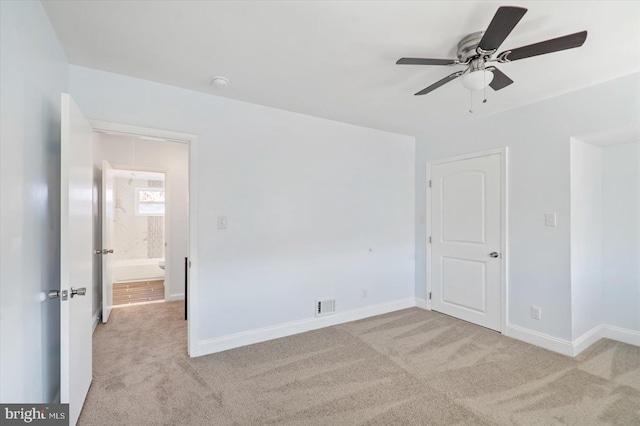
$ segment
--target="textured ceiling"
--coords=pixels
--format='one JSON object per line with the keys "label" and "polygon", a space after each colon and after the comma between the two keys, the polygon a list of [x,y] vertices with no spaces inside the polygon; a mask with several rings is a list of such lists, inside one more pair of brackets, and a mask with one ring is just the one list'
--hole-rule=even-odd
{"label": "textured ceiling", "polygon": [[[446,122],[460,122],[499,112],[640,71],[640,2],[590,1],[525,1],[514,4],[530,10],[503,44],[504,50],[587,29],[590,33],[583,47],[505,64],[499,68],[516,82],[499,92],[487,91],[487,104],[481,104],[481,92],[474,92],[475,113],[469,114],[470,93],[457,80],[424,96],[412,96],[418,91],[462,67],[395,66],[396,59],[404,56],[446,58],[455,57],[457,43],[465,34],[486,29],[501,2],[337,1],[225,1],[50,1],[42,2],[71,63],[282,109],[405,134],[419,135],[431,126]],[[232,83],[222,90],[207,84],[213,75],[225,75]]]}

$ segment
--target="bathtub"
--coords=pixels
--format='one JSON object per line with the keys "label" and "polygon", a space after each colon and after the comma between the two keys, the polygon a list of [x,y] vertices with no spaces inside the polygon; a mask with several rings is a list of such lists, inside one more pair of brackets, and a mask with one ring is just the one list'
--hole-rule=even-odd
{"label": "bathtub", "polygon": [[164,259],[134,259],[132,260],[118,260],[113,263],[113,279],[115,283],[122,282],[145,280],[163,280],[165,276],[165,271],[158,266],[158,262]]}

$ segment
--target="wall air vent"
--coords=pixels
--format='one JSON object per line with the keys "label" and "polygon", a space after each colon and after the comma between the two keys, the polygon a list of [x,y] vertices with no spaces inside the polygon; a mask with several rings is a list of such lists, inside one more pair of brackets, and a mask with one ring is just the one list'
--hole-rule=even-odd
{"label": "wall air vent", "polygon": [[335,312],[335,299],[328,299],[326,300],[321,300],[316,302],[316,317],[321,316],[323,316],[331,314]]}

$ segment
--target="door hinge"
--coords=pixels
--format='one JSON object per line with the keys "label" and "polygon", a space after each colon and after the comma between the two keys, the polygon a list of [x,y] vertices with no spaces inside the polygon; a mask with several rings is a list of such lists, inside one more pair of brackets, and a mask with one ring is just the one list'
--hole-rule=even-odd
{"label": "door hinge", "polygon": [[431,188],[432,186],[432,182],[430,179],[428,182],[428,187]]}
{"label": "door hinge", "polygon": [[430,235],[428,240],[429,242],[430,245],[432,242],[432,238]]}
{"label": "door hinge", "polygon": [[428,295],[429,300],[433,299],[432,298],[432,294],[430,291]]}

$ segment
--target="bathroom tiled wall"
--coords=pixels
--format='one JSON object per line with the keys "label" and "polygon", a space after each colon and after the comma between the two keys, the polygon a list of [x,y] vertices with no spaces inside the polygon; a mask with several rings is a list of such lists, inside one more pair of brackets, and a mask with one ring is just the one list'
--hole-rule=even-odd
{"label": "bathroom tiled wall", "polygon": [[[147,223],[147,254],[148,258],[164,258],[164,216],[149,216]],[[157,181],[149,180],[147,187],[153,187],[164,188],[164,181]]]}
{"label": "bathroom tiled wall", "polygon": [[163,181],[151,181],[140,179],[116,178],[114,183],[115,189],[115,250],[116,260],[125,260],[155,258],[164,258],[164,217],[156,216],[137,216],[135,210],[135,189],[139,187],[163,187]]}

